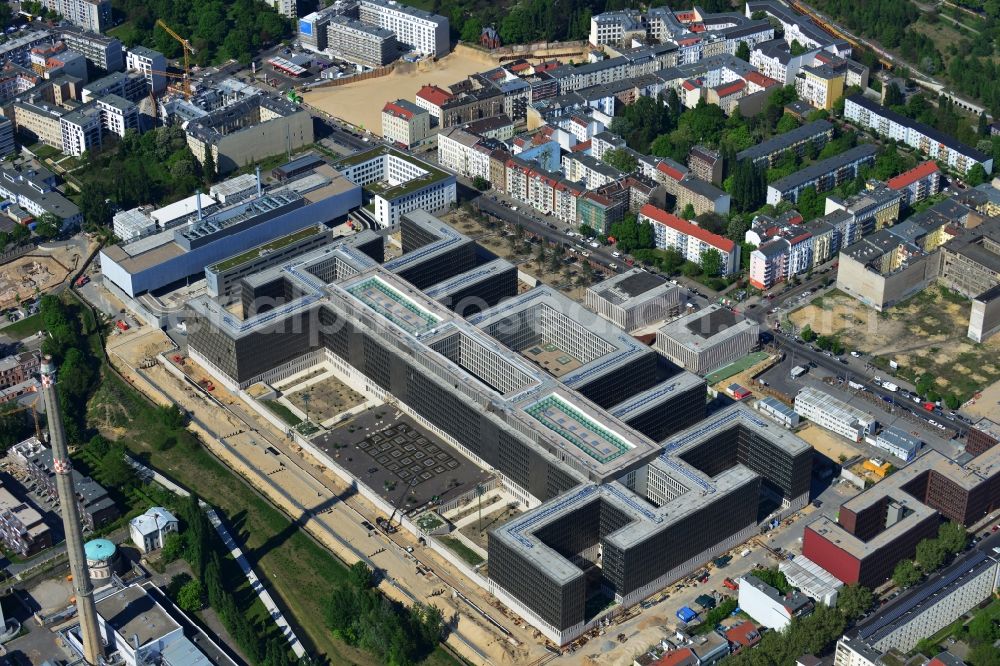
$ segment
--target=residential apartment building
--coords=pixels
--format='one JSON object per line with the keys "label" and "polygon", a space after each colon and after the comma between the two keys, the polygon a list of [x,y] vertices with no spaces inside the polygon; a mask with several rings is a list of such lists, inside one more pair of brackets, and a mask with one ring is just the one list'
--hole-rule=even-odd
{"label": "residential apartment building", "polygon": [[841,154],[813,164],[791,175],[771,183],[768,187],[767,202],[775,206],[783,200],[795,202],[803,189],[812,186],[820,193],[833,189],[845,181],[855,178],[862,166],[873,164],[878,150],[873,144],[861,144]]}
{"label": "residential apartment building", "polygon": [[15,353],[0,359],[0,389],[5,389],[28,380],[38,372],[40,363],[38,354],[33,352]]}
{"label": "residential apartment building", "polygon": [[95,32],[68,26],[63,26],[60,30],[60,39],[71,49],[80,53],[95,67],[108,72],[115,72],[123,70],[125,66],[124,47],[118,39]]}
{"label": "residential apartment building", "polygon": [[740,247],[731,240],[708,231],[688,221],[660,209],[650,204],[646,204],[640,210],[638,218],[640,222],[650,222],[653,227],[656,247],[660,249],[674,249],[680,252],[686,260],[701,265],[703,254],[709,250],[716,250],[722,258],[722,274],[727,275],[737,272],[740,266],[739,255]]}
{"label": "residential apartment building", "polygon": [[83,54],[67,48],[62,41],[47,45],[42,45],[32,48],[29,57],[32,70],[46,79],[53,79],[62,76],[70,76],[85,82],[88,78],[87,67],[87,61]]}
{"label": "residential apartment building", "polygon": [[438,163],[442,166],[470,178],[481,177],[492,182],[491,164],[490,160],[492,151],[497,147],[496,142],[485,140],[477,135],[456,126],[447,128],[438,134]]}
{"label": "residential apartment building", "polygon": [[60,121],[62,136],[63,152],[68,155],[79,156],[90,150],[99,150],[102,144],[103,113],[97,104],[83,106],[62,116]]}
{"label": "residential apartment building", "polygon": [[167,71],[167,62],[163,54],[143,46],[138,45],[126,50],[125,66],[127,70],[138,72],[145,77],[150,90],[157,96],[165,90],[167,83],[166,76],[162,73]]}
{"label": "residential apartment building", "polygon": [[945,286],[970,298],[974,298],[1000,284],[1000,218],[992,218],[973,228],[965,230],[941,247],[940,274],[940,282]]}
{"label": "residential apartment building", "polygon": [[16,146],[14,138],[14,123],[8,118],[0,116],[0,158],[6,157],[16,151]]}
{"label": "residential apartment building", "polygon": [[622,172],[608,164],[592,156],[582,153],[568,153],[562,157],[562,170],[567,179],[571,181],[584,183],[586,189],[595,190],[608,184],[620,180],[623,176]]}
{"label": "residential apartment building", "polygon": [[442,113],[441,108],[454,98],[453,94],[437,86],[431,85],[425,85],[416,93],[415,100],[416,105],[427,110],[433,118],[440,119]]}
{"label": "residential apartment building", "polygon": [[0,486],[0,539],[7,548],[22,557],[30,557],[53,545],[52,535],[40,512],[31,504],[18,498],[7,488]]}
{"label": "residential apartment building", "polygon": [[796,91],[800,98],[819,109],[831,110],[835,102],[843,96],[845,77],[826,64],[819,65],[808,65],[800,69],[794,80]]}
{"label": "residential apartment building", "polygon": [[441,57],[450,52],[449,29],[449,22],[447,18],[390,0],[359,0],[359,15],[361,21],[393,32],[400,43],[406,45],[409,49],[425,55]]}
{"label": "residential apartment building", "polygon": [[676,210],[683,211],[688,205],[692,206],[696,216],[709,212],[725,216],[729,214],[731,203],[731,196],[724,191],[708,182],[695,178],[688,177],[678,183],[674,194],[676,198]]}
{"label": "residential apartment building", "polygon": [[112,94],[99,98],[95,103],[101,114],[101,123],[105,130],[122,138],[127,130],[140,131],[138,107],[133,103],[117,95]]}
{"label": "residential apartment building", "polygon": [[878,181],[870,181],[866,189],[851,197],[844,199],[834,196],[827,197],[825,204],[825,213],[828,214],[836,210],[843,210],[852,215],[858,228],[857,234],[864,236],[895,224],[899,218],[904,195],[900,192],[887,187]]}
{"label": "residential apartment building", "polygon": [[60,15],[72,24],[89,31],[97,33],[101,33],[112,26],[112,5],[111,0],[41,0],[42,5],[47,9]]}
{"label": "residential apartment building", "polygon": [[38,97],[33,95],[24,100],[15,101],[13,105],[14,116],[13,121],[18,132],[25,136],[27,140],[32,143],[40,141],[62,152],[63,148],[63,136],[60,119],[66,114],[65,110]]}
{"label": "residential apartment building", "polygon": [[400,99],[393,102],[387,102],[383,108],[381,117],[383,138],[394,142],[408,148],[419,143],[428,137],[430,133],[430,115],[428,111],[408,101]]}
{"label": "residential apartment building", "polygon": [[865,128],[919,150],[931,159],[940,161],[961,174],[967,173],[974,165],[980,164],[987,174],[992,173],[993,161],[991,157],[929,126],[910,119],[867,99],[858,93],[845,99],[844,118]]}
{"label": "residential apartment building", "polygon": [[326,51],[330,54],[349,62],[375,68],[383,66],[397,59],[399,55],[399,46],[396,35],[392,31],[354,19],[344,15],[330,16],[326,31],[328,44]]}
{"label": "residential apartment building", "polygon": [[768,168],[772,166],[788,151],[793,151],[800,157],[806,154],[810,147],[817,152],[833,137],[833,125],[826,120],[817,120],[805,124],[750,147],[737,153],[736,157],[738,161],[746,159],[752,161],[757,166]]}
{"label": "residential apartment building", "polygon": [[13,202],[36,218],[49,213],[63,220],[65,226],[80,224],[83,219],[78,207],[55,189],[56,177],[50,172],[42,168],[26,169],[0,168],[0,196]]}
{"label": "residential apartment building", "polygon": [[112,74],[84,85],[82,89],[82,101],[86,103],[111,94],[117,95],[133,103],[137,103],[148,96],[149,90],[147,81],[145,76],[136,72],[113,72]]}
{"label": "residential apartment building", "polygon": [[795,397],[794,409],[802,417],[811,421],[817,425],[842,436],[854,442],[859,442],[867,435],[874,434],[878,422],[872,414],[854,407],[826,392],[808,386],[801,389]]}
{"label": "residential apartment building", "polygon": [[723,161],[719,152],[700,145],[695,145],[688,154],[688,167],[692,176],[706,182],[716,185],[722,184]]}
{"label": "residential apartment building", "polygon": [[937,193],[940,189],[941,176],[940,171],[935,161],[927,161],[887,181],[887,185],[890,189],[900,192],[903,196],[903,205],[911,205]]}

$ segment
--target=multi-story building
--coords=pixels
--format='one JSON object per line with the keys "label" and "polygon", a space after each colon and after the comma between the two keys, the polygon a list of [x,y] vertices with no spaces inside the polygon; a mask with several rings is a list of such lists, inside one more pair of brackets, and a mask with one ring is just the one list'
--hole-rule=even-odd
{"label": "multi-story building", "polygon": [[327,53],[350,62],[370,67],[380,67],[397,59],[399,55],[399,46],[396,35],[392,31],[354,19],[344,15],[335,15],[330,17],[326,27]]}
{"label": "multi-story building", "polygon": [[296,0],[265,0],[265,2],[281,15],[288,18],[295,19],[297,16],[297,4]]}
{"label": "multi-story building", "polygon": [[585,303],[588,307],[624,330],[630,332],[662,320],[680,311],[680,289],[660,276],[652,274],[638,268],[634,268],[589,287],[586,292]]}
{"label": "multi-story building", "polygon": [[748,279],[751,285],[758,289],[769,289],[775,284],[788,277],[787,265],[790,252],[790,245],[787,239],[778,237],[762,243],[751,253],[749,266]]}
{"label": "multi-story building", "polygon": [[33,169],[0,169],[0,196],[13,202],[36,218],[46,214],[51,214],[62,220],[65,228],[82,223],[82,215],[78,207],[56,190],[56,177],[42,167]]}
{"label": "multi-story building", "polygon": [[922,442],[907,432],[894,426],[889,426],[881,430],[876,437],[874,446],[886,451],[905,462],[910,462],[920,450]]}
{"label": "multi-story building", "polygon": [[41,142],[53,147],[62,152],[63,148],[63,135],[60,119],[67,113],[64,109],[32,95],[26,99],[15,101],[13,105],[13,121],[18,132],[32,142]]}
{"label": "multi-story building", "polygon": [[637,10],[629,9],[606,12],[591,17],[591,22],[589,40],[591,44],[598,46],[606,44],[615,46],[630,45],[633,40],[644,43],[647,33],[647,29],[644,16]]}
{"label": "multi-story building", "polygon": [[96,104],[82,106],[74,111],[64,114],[60,119],[60,123],[62,135],[63,152],[68,155],[79,156],[90,150],[99,150],[102,144],[102,109]]}
{"label": "multi-story building", "polygon": [[913,557],[918,543],[923,539],[936,537],[942,517],[968,527],[998,508],[997,494],[1000,489],[1000,448],[995,447],[961,465],[935,450],[926,450],[912,462],[841,505],[836,520],[823,516],[806,526],[802,554],[847,584],[857,583],[874,589],[890,578],[894,568],[900,560]]}
{"label": "multi-story building", "polygon": [[833,125],[826,120],[817,120],[798,127],[741,151],[736,156],[737,161],[746,159],[752,161],[754,165],[766,168],[772,166],[788,151],[793,150],[800,157],[806,154],[810,142],[817,153],[833,136]]}
{"label": "multi-story building", "polygon": [[974,298],[1000,284],[1000,218],[992,218],[973,228],[965,230],[946,243],[941,248],[940,273],[940,282],[945,286],[970,298]]}
{"label": "multi-story building", "polygon": [[433,212],[445,210],[456,201],[456,177],[416,158],[389,147],[378,147],[339,160],[335,165],[343,176],[368,192],[374,205],[373,218],[381,228],[397,228],[403,215],[418,209]]}
{"label": "multi-story building", "polygon": [[660,209],[650,204],[646,204],[639,211],[639,222],[649,222],[653,225],[656,247],[663,249],[675,249],[682,253],[686,260],[701,264],[703,253],[709,250],[716,250],[722,258],[722,274],[729,275],[739,270],[740,262],[739,257],[740,247],[731,240],[708,231],[694,224]]}
{"label": "multi-story building", "polygon": [[179,521],[171,512],[163,507],[152,507],[142,514],[129,521],[129,530],[133,543],[145,554],[164,547],[166,537],[179,531]]}
{"label": "multi-story building", "polygon": [[856,94],[845,99],[844,118],[860,126],[919,150],[932,159],[943,163],[948,167],[963,175],[977,164],[981,165],[987,174],[992,173],[993,161],[991,157],[929,126],[906,117],[869,100],[862,95]]}
{"label": "multi-story building", "polygon": [[789,46],[794,40],[807,49],[815,49],[824,48],[831,49],[842,55],[849,55],[851,51],[850,45],[844,40],[835,39],[814,23],[810,17],[792,10],[789,6],[780,0],[749,0],[745,7],[745,15],[749,17],[758,12],[763,12],[781,24],[784,39]]}
{"label": "multi-story building", "polygon": [[903,194],[903,204],[911,205],[937,193],[940,189],[940,170],[935,161],[927,161],[887,181],[887,187]]}
{"label": "multi-story building", "polygon": [[861,441],[866,435],[874,434],[877,424],[875,417],[870,413],[854,407],[828,393],[806,386],[796,394],[794,406],[796,412],[801,416],[824,428],[855,442]]}
{"label": "multi-story building", "polygon": [[125,66],[127,70],[138,72],[145,77],[150,90],[157,96],[166,88],[166,77],[163,73],[167,71],[167,62],[165,57],[159,52],[140,45],[136,45],[126,50]]}
{"label": "multi-story building", "polygon": [[60,15],[72,24],[92,32],[101,33],[112,26],[112,5],[111,0],[42,0],[42,5],[47,9]]}
{"label": "multi-story building", "polygon": [[149,89],[145,76],[136,72],[114,72],[107,76],[84,85],[82,89],[82,101],[86,103],[111,94],[117,95],[133,103],[137,103],[148,96]]}
{"label": "multi-story building", "polygon": [[428,111],[408,101],[400,99],[393,102],[387,102],[382,111],[382,134],[384,138],[408,148],[421,142],[430,135],[430,115]]}
{"label": "multi-story building", "polygon": [[855,178],[862,166],[872,164],[878,151],[877,147],[871,144],[861,144],[839,155],[815,163],[791,175],[771,183],[768,187],[767,202],[775,206],[783,200],[795,202],[803,189],[812,186],[820,193],[833,189],[843,182]]}
{"label": "multi-story building", "polygon": [[677,185],[674,194],[676,201],[676,210],[683,211],[688,205],[692,206],[696,216],[705,213],[716,213],[725,217],[729,214],[731,202],[731,196],[724,191],[708,182],[692,177],[681,180]]}
{"label": "multi-story building", "polygon": [[657,330],[655,348],[673,362],[698,375],[704,375],[745,356],[759,345],[759,324],[743,317],[720,305],[714,304],[702,310],[682,317]]}
{"label": "multi-story building", "polygon": [[452,126],[438,133],[438,163],[442,166],[470,178],[480,177],[492,182],[491,161],[492,152],[498,147],[493,141],[488,141],[477,135],[457,126]]}
{"label": "multi-story building", "polygon": [[399,42],[413,51],[429,56],[442,57],[450,51],[449,30],[449,22],[447,18],[389,0],[359,0],[359,15],[362,22],[393,32]]}
{"label": "multi-story building", "polygon": [[1000,423],[985,417],[978,420],[974,425],[969,428],[965,447],[965,451],[974,456],[978,456],[1000,443]]}
{"label": "multi-story building", "polygon": [[259,92],[190,121],[184,126],[188,145],[197,160],[204,165],[206,152],[211,150],[218,174],[225,174],[265,158],[292,151],[314,142],[312,118],[308,111],[287,100]]}
{"label": "multi-story building", "polygon": [[763,75],[778,82],[783,85],[792,83],[800,70],[813,61],[818,49],[809,49],[796,56],[791,55],[789,44],[782,39],[776,39],[757,44],[751,51],[750,64],[754,67]]}
{"label": "multi-story building", "polygon": [[16,33],[0,46],[0,62],[10,63],[27,68],[30,64],[30,52],[32,48],[41,45],[46,45],[52,42],[54,35],[46,30],[30,30],[23,33]]}
{"label": "multi-story building", "polygon": [[4,117],[0,117],[0,158],[5,157],[15,152],[16,148],[14,137],[14,123],[8,118]]}
{"label": "multi-story building", "polygon": [[17,553],[21,557],[30,557],[53,545],[52,535],[40,512],[29,503],[18,498],[7,488],[0,485],[0,539],[7,549]]}
{"label": "multi-story building", "polygon": [[118,39],[88,30],[83,30],[73,26],[63,25],[60,29],[60,38],[71,49],[83,54],[87,61],[95,67],[108,72],[115,72],[123,70],[125,66],[124,47]]}
{"label": "multi-story building", "polygon": [[97,99],[96,106],[100,110],[102,126],[106,131],[123,137],[127,130],[140,131],[139,115],[138,108],[135,104],[117,95],[111,94]]}
{"label": "multi-story building", "polygon": [[843,96],[845,77],[827,64],[803,66],[796,75],[794,80],[796,92],[801,99],[820,109],[831,110],[835,102]]}
{"label": "multi-story building", "polygon": [[33,352],[23,352],[16,354],[12,354],[0,359],[0,389],[5,389],[28,380],[38,372],[40,362],[38,354]]}
{"label": "multi-story building", "polygon": [[64,42],[60,41],[47,45],[42,45],[32,48],[29,56],[32,70],[46,79],[53,79],[62,76],[71,76],[84,82],[88,79],[87,66],[87,61],[83,54],[68,48]]}
{"label": "multi-story building", "polygon": [[433,118],[440,119],[442,113],[441,108],[454,98],[453,94],[437,86],[431,85],[425,85],[416,93],[415,100],[416,105],[427,110]]}
{"label": "multi-story building", "polygon": [[573,152],[575,153],[568,153],[562,157],[562,169],[565,176],[572,181],[584,183],[587,189],[595,190],[613,182],[619,181],[623,176],[622,172],[597,158],[586,154]]}
{"label": "multi-story building", "polygon": [[889,188],[877,181],[869,181],[867,188],[855,195],[846,199],[841,199],[836,196],[827,196],[825,204],[825,214],[829,214],[837,210],[844,210],[852,216],[861,236],[865,236],[884,228],[891,227],[899,219],[904,196],[901,192]]}
{"label": "multi-story building", "polygon": [[688,154],[688,167],[692,176],[701,180],[717,185],[722,184],[723,161],[719,152],[700,145],[695,145]]}

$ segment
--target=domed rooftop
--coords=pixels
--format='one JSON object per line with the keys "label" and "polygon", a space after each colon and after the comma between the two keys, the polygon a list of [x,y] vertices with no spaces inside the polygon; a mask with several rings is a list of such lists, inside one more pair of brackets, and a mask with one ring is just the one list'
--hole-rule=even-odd
{"label": "domed rooftop", "polygon": [[95,561],[102,561],[110,559],[115,555],[117,548],[115,544],[109,540],[100,538],[89,541],[85,545],[85,555],[88,560]]}

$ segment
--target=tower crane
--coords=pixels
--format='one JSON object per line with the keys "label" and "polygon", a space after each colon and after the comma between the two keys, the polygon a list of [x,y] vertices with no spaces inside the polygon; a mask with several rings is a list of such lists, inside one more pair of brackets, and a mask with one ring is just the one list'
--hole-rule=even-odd
{"label": "tower crane", "polygon": [[183,52],[184,64],[184,82],[183,84],[185,97],[189,99],[191,95],[189,75],[190,75],[190,63],[189,56],[196,53],[196,51],[187,39],[183,38],[173,30],[161,19],[157,19],[156,25],[162,28],[169,35],[181,44]]}

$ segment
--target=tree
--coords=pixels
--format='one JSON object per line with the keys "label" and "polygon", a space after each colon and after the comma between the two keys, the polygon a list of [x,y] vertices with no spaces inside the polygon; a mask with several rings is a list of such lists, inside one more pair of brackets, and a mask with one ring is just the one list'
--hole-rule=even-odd
{"label": "tree", "polygon": [[958,396],[953,393],[950,393],[945,396],[944,402],[947,407],[952,410],[958,409],[961,405],[961,400]]}
{"label": "tree", "polygon": [[750,61],[750,50],[749,46],[747,42],[741,40],[738,45],[735,54],[736,57],[748,62]]}
{"label": "tree", "polygon": [[6,451],[9,447],[22,441],[28,437],[32,431],[31,420],[27,411],[22,408],[15,400],[4,404],[0,409],[0,451]]}
{"label": "tree", "polygon": [[968,538],[968,534],[963,526],[953,521],[950,521],[940,526],[938,532],[938,541],[947,552],[952,554],[956,554],[960,552],[965,548]]}
{"label": "tree", "polygon": [[856,584],[852,584],[841,588],[837,600],[837,607],[844,615],[848,621],[853,621],[861,617],[872,607],[874,600],[871,590],[866,587]]}
{"label": "tree", "polygon": [[967,184],[972,187],[977,186],[988,181],[988,177],[982,164],[976,163],[967,173],[965,179]]}
{"label": "tree", "polygon": [[937,539],[924,539],[916,546],[916,561],[925,573],[930,573],[938,569],[944,562],[946,555],[945,550]]}
{"label": "tree", "polygon": [[163,547],[161,550],[161,559],[166,563],[174,561],[184,556],[187,545],[187,533],[180,533],[174,532],[167,535],[164,541]]}
{"label": "tree", "polygon": [[793,57],[801,55],[806,52],[807,49],[797,40],[793,40],[790,46],[790,52]]}
{"label": "tree", "polygon": [[742,160],[733,167],[732,200],[737,210],[741,212],[749,212],[757,210],[765,201],[767,184],[765,171],[761,168],[757,167],[749,160]]}
{"label": "tree", "polygon": [[473,178],[473,185],[477,190],[481,191],[485,191],[490,189],[491,185],[490,181],[483,177],[478,175]]}
{"label": "tree", "polygon": [[989,125],[987,117],[985,111],[982,111],[979,115],[978,119],[977,132],[978,136],[984,137],[989,135]]}
{"label": "tree", "polygon": [[980,643],[973,648],[968,654],[967,661],[974,666],[1000,666],[1000,652],[989,643]]}
{"label": "tree", "polygon": [[725,236],[737,243],[743,243],[746,233],[751,229],[751,221],[745,217],[733,215],[730,219],[727,225]]}
{"label": "tree", "polygon": [[214,182],[217,176],[217,169],[214,156],[214,153],[208,143],[206,143],[204,151],[204,158],[202,164],[202,168],[206,183],[210,184]]}
{"label": "tree", "polygon": [[702,270],[705,275],[712,276],[720,275],[723,271],[723,261],[721,253],[717,250],[713,248],[702,253],[700,259]]}
{"label": "tree", "polygon": [[811,342],[817,339],[817,334],[812,330],[810,325],[806,324],[802,329],[800,335],[803,340],[807,342]]}
{"label": "tree", "polygon": [[791,113],[784,113],[776,125],[776,132],[779,134],[783,134],[799,127],[799,122]]}
{"label": "tree", "polygon": [[693,204],[689,203],[685,205],[681,214],[681,217],[686,220],[692,220],[696,217],[696,213]]}
{"label": "tree", "polygon": [[34,231],[42,240],[51,240],[57,237],[60,232],[62,224],[62,220],[56,216],[50,213],[45,213],[39,217],[35,225]]}
{"label": "tree", "polygon": [[366,563],[362,561],[358,561],[351,566],[348,572],[348,580],[353,587],[358,590],[366,590],[374,586],[373,572]]}
{"label": "tree", "polygon": [[809,221],[823,215],[825,204],[825,196],[819,194],[814,186],[811,185],[806,187],[800,192],[796,203],[796,207],[803,216],[804,221]]}
{"label": "tree", "polygon": [[203,601],[204,591],[201,583],[196,579],[192,579],[180,588],[177,595],[177,604],[183,610],[189,613],[193,613],[199,610],[203,607]]}
{"label": "tree", "polygon": [[474,17],[471,17],[463,23],[460,37],[461,41],[472,44],[478,44],[482,31],[482,24],[480,20]]}
{"label": "tree", "polygon": [[784,573],[780,572],[777,568],[756,568],[750,572],[761,581],[773,587],[783,594],[788,592],[792,589]]}
{"label": "tree", "polygon": [[632,152],[624,148],[618,148],[606,151],[603,155],[603,161],[609,165],[625,173],[631,173],[637,168],[638,164],[637,159]]}
{"label": "tree", "polygon": [[904,559],[897,564],[893,572],[892,577],[893,582],[900,588],[906,588],[916,583],[920,578],[920,573],[916,568],[912,560]]}
{"label": "tree", "polygon": [[901,106],[905,103],[905,97],[895,82],[891,82],[884,90],[884,104],[886,107]]}

